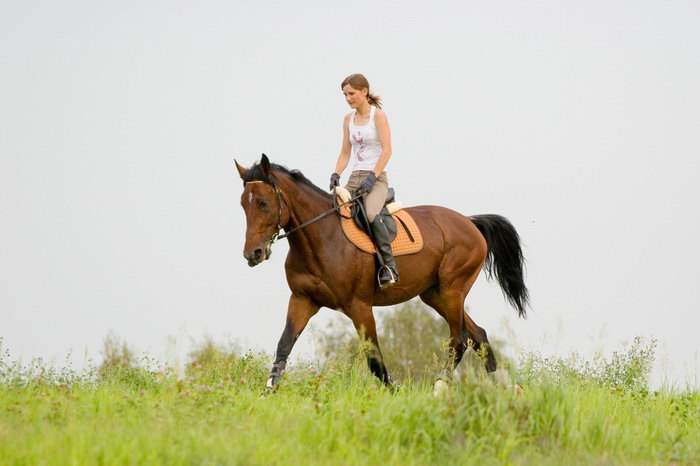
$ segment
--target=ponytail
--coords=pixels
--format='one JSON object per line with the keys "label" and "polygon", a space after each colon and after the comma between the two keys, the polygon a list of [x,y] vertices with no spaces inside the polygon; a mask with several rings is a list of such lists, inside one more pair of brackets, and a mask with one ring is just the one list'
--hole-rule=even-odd
{"label": "ponytail", "polygon": [[373,94],[368,91],[367,98],[368,101],[370,105],[377,107],[375,108],[381,109],[381,99],[378,95]]}

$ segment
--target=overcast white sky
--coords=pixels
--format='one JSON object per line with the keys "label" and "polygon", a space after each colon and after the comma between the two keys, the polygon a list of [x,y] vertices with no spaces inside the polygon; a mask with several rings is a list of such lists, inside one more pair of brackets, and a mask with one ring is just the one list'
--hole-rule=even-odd
{"label": "overcast white sky", "polygon": [[[520,345],[538,345],[547,335],[555,350],[613,348],[637,335],[656,335],[678,381],[698,370],[700,307],[696,293],[700,283],[700,131],[700,4],[696,1],[483,1],[441,2],[366,2],[0,1],[0,335],[13,357],[63,357],[71,350],[97,357],[109,328],[140,350],[159,355],[173,334],[183,346],[205,334],[273,351],[283,327],[288,294],[282,266],[288,245],[277,243],[271,260],[251,270],[241,256],[246,222],[238,201],[242,189],[232,159],[249,166],[264,152],[275,162],[300,170],[324,188],[340,148],[341,122],[347,108],[338,85],[348,73],[363,72],[383,100],[392,130],[394,151],[388,176],[404,205],[441,204],[467,214],[496,213],[509,217],[521,234],[528,262],[533,306],[529,320],[517,320],[496,286],[480,278],[467,300],[475,320],[494,338],[508,337],[502,322],[507,317]],[[322,328],[335,313],[324,309],[312,322]],[[307,337],[295,353],[311,346]]]}

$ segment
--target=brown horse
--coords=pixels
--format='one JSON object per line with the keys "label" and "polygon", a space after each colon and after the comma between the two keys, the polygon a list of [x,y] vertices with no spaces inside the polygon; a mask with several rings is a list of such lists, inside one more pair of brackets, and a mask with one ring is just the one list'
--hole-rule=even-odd
{"label": "brown horse", "polygon": [[[464,301],[483,266],[488,276],[495,275],[507,299],[523,318],[528,304],[528,292],[523,280],[523,257],[517,233],[508,220],[497,215],[466,216],[446,208],[435,206],[419,206],[406,209],[420,228],[425,243],[422,250],[414,254],[396,257],[401,280],[392,287],[380,291],[375,280],[375,258],[354,246],[344,235],[337,215],[328,215],[288,235],[289,251],[285,264],[286,276],[291,291],[285,328],[279,341],[275,360],[267,386],[274,387],[279,381],[293,346],[310,319],[323,306],[344,312],[352,321],[358,332],[372,343],[374,349],[367,355],[370,371],[389,386],[391,381],[380,352],[372,306],[394,305],[418,296],[441,315],[449,325],[453,369],[459,364],[470,340],[486,354],[486,367],[489,372],[496,370],[496,361],[485,331],[474,323],[464,309]],[[251,268],[270,257],[272,245],[282,228],[287,232],[334,208],[332,196],[314,185],[300,173],[269,162],[264,153],[260,162],[247,169],[235,162],[245,187],[240,201],[246,215],[247,229],[243,254]]]}

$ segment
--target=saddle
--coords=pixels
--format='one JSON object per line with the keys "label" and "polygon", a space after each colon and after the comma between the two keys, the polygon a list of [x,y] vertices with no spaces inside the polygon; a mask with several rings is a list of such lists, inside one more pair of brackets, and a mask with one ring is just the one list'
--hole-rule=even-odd
{"label": "saddle", "polygon": [[[401,203],[394,200],[394,189],[390,188],[386,203],[379,215],[384,215],[384,221],[393,236],[391,244],[392,252],[394,256],[416,253],[423,248],[423,239],[419,228],[408,212],[403,209]],[[341,224],[344,234],[357,247],[364,252],[375,254],[376,250],[367,232],[369,228],[363,210],[356,206],[355,202],[342,206],[339,210],[341,217]],[[339,205],[351,199],[351,194],[346,188],[338,186],[334,192],[338,199]]]}

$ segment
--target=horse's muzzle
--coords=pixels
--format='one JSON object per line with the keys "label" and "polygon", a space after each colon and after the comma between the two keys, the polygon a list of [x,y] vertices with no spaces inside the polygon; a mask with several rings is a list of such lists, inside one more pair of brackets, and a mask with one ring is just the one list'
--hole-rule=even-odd
{"label": "horse's muzzle", "polygon": [[263,251],[261,248],[257,248],[259,249],[256,249],[250,253],[246,254],[244,254],[244,258],[246,258],[250,267],[253,267],[263,261]]}
{"label": "horse's muzzle", "polygon": [[264,248],[258,248],[248,253],[244,252],[244,258],[247,259],[249,267],[253,267],[268,259],[271,255],[272,241],[266,241]]}

